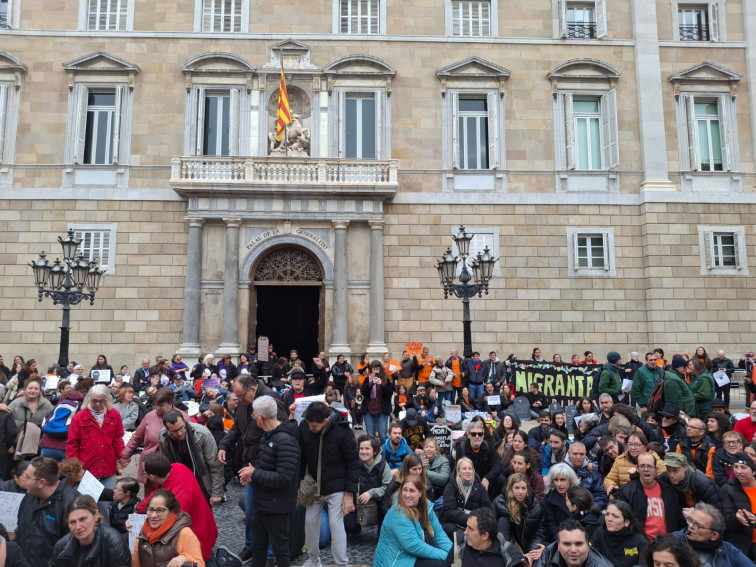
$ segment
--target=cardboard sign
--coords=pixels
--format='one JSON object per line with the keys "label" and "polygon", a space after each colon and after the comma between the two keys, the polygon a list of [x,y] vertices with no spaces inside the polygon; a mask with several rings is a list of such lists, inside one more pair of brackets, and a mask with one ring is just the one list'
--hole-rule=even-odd
{"label": "cardboard sign", "polygon": [[269,360],[269,340],[267,336],[259,336],[257,342],[257,355],[258,361],[265,362]]}
{"label": "cardboard sign", "polygon": [[301,398],[295,400],[296,406],[294,417],[298,424],[302,421],[304,412],[311,403],[325,400],[325,395],[319,395],[317,396],[312,396]]}
{"label": "cardboard sign", "polygon": [[418,355],[423,355],[423,342],[406,342],[406,350],[409,356]]}
{"label": "cardboard sign", "polygon": [[501,403],[501,399],[499,395],[492,395],[487,397],[487,403],[489,406],[500,405]]}
{"label": "cardboard sign", "polygon": [[0,518],[2,518],[2,524],[4,525],[8,532],[14,532],[17,528],[18,515],[20,504],[26,494],[20,493],[0,492]]}
{"label": "cardboard sign", "polygon": [[101,494],[104,489],[104,485],[97,480],[89,471],[86,471],[77,489],[81,495],[90,495],[96,501],[98,501]]}
{"label": "cardboard sign", "polygon": [[442,425],[435,425],[431,427],[431,433],[438,443],[441,454],[447,457],[451,451],[452,441],[452,431],[449,427]]}
{"label": "cardboard sign", "polygon": [[129,539],[129,549],[133,551],[135,547],[136,539],[140,532],[147,518],[147,514],[129,514],[128,519],[129,524],[130,522]]}

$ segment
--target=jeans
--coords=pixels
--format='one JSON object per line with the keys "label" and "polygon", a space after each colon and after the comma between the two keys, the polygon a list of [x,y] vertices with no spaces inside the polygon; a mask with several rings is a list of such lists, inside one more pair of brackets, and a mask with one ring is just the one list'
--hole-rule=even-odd
{"label": "jeans", "polygon": [[483,395],[484,389],[484,384],[469,384],[468,388],[471,400],[475,400],[476,404],[478,404]]}
{"label": "jeans", "polygon": [[364,416],[365,429],[366,433],[372,436],[374,435],[377,428],[381,444],[385,443],[387,436],[387,418],[384,414],[374,415],[368,412]]}
{"label": "jeans", "polygon": [[325,496],[318,496],[313,504],[306,508],[305,525],[305,542],[307,549],[308,558],[314,562],[319,562],[319,548],[321,516],[321,512],[324,507],[328,508],[329,523],[331,534],[331,549],[336,565],[343,566],[348,565],[347,550],[347,541],[342,512],[344,493],[339,492]]}
{"label": "jeans", "polygon": [[280,514],[263,513],[254,515],[252,519],[253,541],[253,552],[252,567],[264,567],[266,563],[266,552],[270,541],[276,561],[277,567],[290,567],[289,533],[291,526],[291,514]]}
{"label": "jeans", "polygon": [[453,393],[451,390],[447,392],[438,392],[438,397],[439,415],[443,415],[444,403],[446,400],[450,405],[452,402],[452,397]]}
{"label": "jeans", "polygon": [[66,451],[57,449],[47,448],[41,448],[41,457],[51,458],[59,462],[66,458]]}
{"label": "jeans", "polygon": [[116,485],[116,475],[111,475],[111,476],[98,479],[100,483],[102,483],[106,489],[114,490]]}
{"label": "jeans", "polygon": [[245,533],[245,548],[250,551],[253,551],[253,519],[255,514],[254,503],[254,483],[250,483],[245,486],[244,499],[245,512],[246,516]]}

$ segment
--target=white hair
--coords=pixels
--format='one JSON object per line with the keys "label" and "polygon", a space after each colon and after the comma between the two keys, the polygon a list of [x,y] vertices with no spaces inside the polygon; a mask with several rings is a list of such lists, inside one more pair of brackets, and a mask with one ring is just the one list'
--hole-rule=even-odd
{"label": "white hair", "polygon": [[210,354],[207,354],[203,360],[203,364],[207,365],[209,362],[214,361],[214,355]]}
{"label": "white hair", "polygon": [[262,396],[262,397],[255,399],[252,405],[255,413],[259,415],[264,419],[274,419],[277,414],[277,405],[274,398],[270,396]]}
{"label": "white hair", "polygon": [[95,384],[87,393],[83,401],[82,406],[88,408],[90,407],[91,400],[93,397],[100,398],[104,398],[107,411],[113,408],[113,400],[112,395],[108,387],[103,384]]}
{"label": "white hair", "polygon": [[570,486],[578,486],[580,482],[575,471],[569,464],[563,462],[552,465],[549,470],[548,475],[544,478],[545,494],[555,489],[554,484],[554,480],[558,478],[565,478],[570,482]]}

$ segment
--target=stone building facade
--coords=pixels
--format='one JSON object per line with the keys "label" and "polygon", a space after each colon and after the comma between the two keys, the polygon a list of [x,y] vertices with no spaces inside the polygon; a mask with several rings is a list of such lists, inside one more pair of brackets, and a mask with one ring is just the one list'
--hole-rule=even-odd
{"label": "stone building facade", "polygon": [[[56,360],[60,312],[46,301],[38,304],[28,263],[42,250],[57,252],[55,237],[72,226],[84,239],[84,252],[103,261],[109,270],[94,306],[74,309],[71,356],[87,364],[103,351],[114,365],[178,351],[188,359],[205,352],[238,354],[260,334],[269,336],[281,354],[296,346],[304,353],[399,354],[406,341],[423,341],[439,356],[462,344],[461,302],[444,299],[435,266],[461,223],[474,235],[473,253],[487,245],[499,259],[488,295],[472,301],[474,347],[525,356],[537,344],[545,354],[641,350],[657,345],[690,353],[699,345],[736,355],[751,348],[756,338],[756,295],[749,271],[755,269],[756,4],[745,0],[603,0],[573,2],[569,0],[328,0],[264,3],[253,0],[61,0],[53,9],[43,0],[0,0],[0,307],[5,316],[0,331],[0,352]],[[290,156],[270,148],[282,64],[298,122]]]}

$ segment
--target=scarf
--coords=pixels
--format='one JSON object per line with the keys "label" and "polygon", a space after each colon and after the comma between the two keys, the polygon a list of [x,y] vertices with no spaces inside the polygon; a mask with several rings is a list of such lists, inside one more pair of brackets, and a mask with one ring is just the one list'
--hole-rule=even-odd
{"label": "scarf", "polygon": [[623,369],[621,367],[615,364],[607,362],[606,367],[611,371],[615,372],[619,372]]}
{"label": "scarf", "polygon": [[699,542],[690,540],[688,531],[686,528],[685,535],[685,539],[696,552],[703,553],[713,554],[722,543],[721,537],[715,541]]}
{"label": "scarf", "polygon": [[679,492],[685,495],[689,493],[692,475],[690,468],[687,468],[685,476],[682,482],[676,485],[672,484],[673,487]]}
{"label": "scarf", "polygon": [[468,500],[471,493],[474,482],[473,481],[469,482],[464,482],[463,480],[460,490],[464,498],[464,502],[466,506]]}
{"label": "scarf", "polygon": [[102,426],[104,422],[105,412],[104,410],[100,411],[96,411],[90,408],[90,412],[91,414],[98,423],[101,427]]}
{"label": "scarf", "polygon": [[[200,451],[196,443],[190,422],[186,422],[186,436],[185,441],[190,458],[194,468],[193,471],[196,477],[203,477],[207,472],[202,459]],[[175,440],[170,435],[168,436],[172,462],[181,463],[180,452],[180,441]]]}
{"label": "scarf", "polygon": [[164,534],[174,525],[177,519],[177,513],[173,512],[158,528],[153,529],[147,520],[144,524],[142,530],[149,543],[153,544],[159,541]]}

